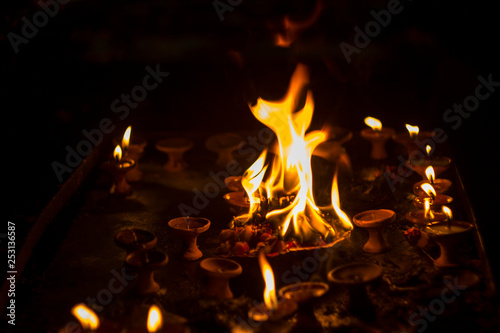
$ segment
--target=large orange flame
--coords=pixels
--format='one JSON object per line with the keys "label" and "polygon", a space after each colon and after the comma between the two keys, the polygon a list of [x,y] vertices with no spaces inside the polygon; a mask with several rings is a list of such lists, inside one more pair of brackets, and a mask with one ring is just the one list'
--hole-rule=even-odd
{"label": "large orange flame", "polygon": [[[281,235],[285,237],[292,224],[294,236],[303,238],[318,232],[325,240],[328,236],[335,236],[335,231],[330,224],[325,221],[320,210],[316,204],[313,195],[313,181],[311,163],[312,152],[319,144],[328,138],[323,131],[311,131],[306,133],[311,123],[314,109],[314,103],[311,91],[303,91],[309,81],[309,74],[306,66],[299,64],[292,75],[288,90],[284,98],[278,101],[268,101],[258,98],[256,105],[250,105],[250,109],[256,118],[275,133],[277,140],[276,155],[268,167],[263,165],[268,153],[266,149],[258,159],[247,171],[243,177],[242,183],[248,195],[252,197],[256,190],[256,185],[253,181],[259,179],[260,183],[260,192],[268,199],[278,199],[288,195],[292,200],[288,206],[268,212],[265,219],[276,219],[281,221]],[[350,230],[352,226],[345,214],[341,211],[337,195],[333,207],[338,216],[342,215],[342,224]],[[305,92],[305,104],[300,108],[299,101]],[[268,174],[262,182],[267,167]],[[251,211],[256,208],[252,206]]]}

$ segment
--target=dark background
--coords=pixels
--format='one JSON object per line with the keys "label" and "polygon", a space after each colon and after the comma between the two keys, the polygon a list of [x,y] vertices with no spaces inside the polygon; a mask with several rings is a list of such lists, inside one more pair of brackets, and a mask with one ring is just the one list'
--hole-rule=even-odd
{"label": "dark background", "polygon": [[[369,11],[386,9],[385,1],[323,1],[324,8],[314,24],[302,32],[289,48],[280,48],[273,45],[273,36],[285,14],[298,21],[308,18],[316,1],[259,1],[244,0],[220,19],[211,0],[181,1],[115,1],[73,0],[60,8],[16,54],[8,38],[10,32],[21,35],[25,16],[31,23],[34,14],[40,10],[36,1],[9,1],[2,5],[5,19],[0,33],[2,46],[2,130],[7,151],[3,156],[7,203],[8,218],[17,222],[33,221],[61,185],[51,166],[52,161],[64,162],[67,146],[74,147],[83,139],[82,130],[96,129],[101,118],[110,118],[116,126],[115,136],[130,124],[136,132],[161,131],[200,131],[215,132],[256,129],[260,126],[248,110],[248,104],[260,96],[268,99],[282,97],[297,62],[307,63],[311,71],[311,84],[316,106],[313,127],[321,128],[327,122],[357,131],[364,127],[363,117],[376,116],[387,126],[405,132],[404,123],[419,125],[423,131],[440,127],[447,132],[454,159],[461,173],[485,239],[492,264],[496,267],[498,160],[497,134],[498,92],[493,94],[455,130],[442,119],[446,110],[475,92],[479,75],[500,82],[498,45],[499,21],[495,4],[488,1],[404,1],[402,13],[393,16],[390,23],[348,64],[339,47],[340,41],[353,44],[354,26],[364,30],[365,24],[374,20]],[[121,121],[112,111],[111,103],[123,93],[128,94],[146,75],[145,66],[157,67],[171,74]]]}

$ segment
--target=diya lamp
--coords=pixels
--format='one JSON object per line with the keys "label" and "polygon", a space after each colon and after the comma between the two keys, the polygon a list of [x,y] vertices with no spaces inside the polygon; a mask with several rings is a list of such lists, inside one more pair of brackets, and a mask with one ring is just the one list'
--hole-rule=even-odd
{"label": "diya lamp", "polygon": [[473,225],[470,223],[462,221],[453,220],[452,211],[447,206],[443,206],[442,209],[448,219],[444,222],[440,222],[432,223],[425,227],[424,231],[428,234],[429,238],[435,241],[439,245],[440,251],[440,256],[434,260],[434,264],[438,267],[450,267],[459,266],[461,262],[459,251],[460,244],[471,230],[473,229]]}
{"label": "diya lamp", "polygon": [[115,240],[116,244],[126,250],[127,254],[136,251],[143,249],[145,250],[153,248],[157,243],[157,237],[152,233],[146,230],[137,228],[126,228],[119,231],[115,236]]}
{"label": "diya lamp", "polygon": [[240,191],[236,192],[230,192],[223,195],[224,201],[229,205],[231,212],[237,216],[243,215],[248,213],[251,205],[249,198],[244,191]]}
{"label": "diya lamp", "polygon": [[[138,181],[142,179],[143,175],[142,171],[139,169],[138,164],[139,159],[143,156],[145,147],[146,147],[147,143],[145,139],[135,135],[131,137],[131,126],[128,126],[121,140],[121,146],[123,153],[123,157],[131,159],[136,163],[135,167],[126,173],[126,177],[127,181],[131,182]],[[118,139],[115,139],[115,144],[119,144]]]}
{"label": "diya lamp", "polygon": [[202,257],[203,253],[199,249],[197,245],[197,239],[200,234],[208,230],[210,226],[211,222],[206,218],[194,217],[180,217],[172,219],[167,223],[173,230],[176,234],[182,238],[182,243],[183,247],[182,252],[182,256],[185,260],[192,261],[196,260]]}
{"label": "diya lamp", "polygon": [[394,134],[394,130],[390,128],[383,128],[381,123],[378,119],[371,117],[366,117],[364,121],[370,128],[366,128],[361,131],[361,136],[365,139],[371,142],[372,146],[371,154],[371,158],[377,160],[381,160],[387,158],[388,154],[385,146],[387,141],[392,138]]}
{"label": "diya lamp", "polygon": [[432,185],[437,195],[438,194],[442,194],[446,192],[450,187],[452,183],[450,180],[441,178],[436,178],[434,169],[432,165],[429,165],[425,170],[426,180],[423,180],[416,183],[413,188],[413,192],[418,196],[426,195],[426,193],[421,187],[423,184],[428,183]]}
{"label": "diya lamp", "polygon": [[451,159],[447,157],[440,156],[431,158],[432,148],[430,145],[426,145],[426,158],[410,158],[407,163],[410,168],[414,171],[418,173],[423,179],[427,179],[426,170],[429,166],[433,166],[434,177],[436,177],[448,169],[451,164]]}
{"label": "diya lamp", "polygon": [[278,299],[275,288],[274,274],[270,265],[265,256],[264,251],[259,251],[259,263],[265,283],[265,288],[263,296],[265,302],[251,308],[248,314],[251,319],[257,322],[265,322],[269,321],[271,322],[283,320],[292,315],[297,310],[298,305],[293,299],[283,298]]}
{"label": "diya lamp", "polygon": [[233,154],[233,152],[239,148],[243,143],[243,139],[238,134],[232,133],[225,133],[223,134],[215,135],[208,138],[205,144],[207,149],[218,154],[217,155],[216,165],[226,167],[229,162],[235,161]]}
{"label": "diya lamp", "polygon": [[408,212],[404,217],[409,221],[422,227],[424,227],[430,223],[433,222],[446,221],[447,217],[443,212],[439,211],[435,211],[431,209],[430,198],[427,198],[427,200],[424,200],[424,209],[421,209]]}
{"label": "diya lamp", "polygon": [[244,189],[241,182],[242,178],[242,176],[229,176],[224,179],[224,183],[225,183],[227,189],[233,192],[237,192],[244,191]]}
{"label": "diya lamp", "polygon": [[184,155],[186,151],[190,150],[193,146],[193,142],[186,138],[170,138],[161,140],[156,143],[156,149],[168,155],[168,161],[163,165],[163,169],[169,172],[177,172],[185,170],[187,166],[187,164],[184,159]]}
{"label": "diya lamp", "polygon": [[394,221],[396,217],[396,215],[394,211],[386,209],[380,209],[376,210],[370,210],[359,213],[353,217],[353,222],[356,226],[367,229],[369,236],[368,241],[364,244],[363,249],[365,252],[372,253],[379,253],[388,250],[390,246],[384,237],[383,230],[387,224]]}
{"label": "diya lamp", "polygon": [[242,272],[242,268],[240,264],[233,260],[222,258],[208,258],[200,261],[200,267],[208,279],[208,283],[204,295],[208,297],[220,299],[233,299],[233,294],[229,285],[229,280],[241,274]]}
{"label": "diya lamp", "polygon": [[132,194],[133,190],[132,186],[128,183],[125,176],[131,170],[135,167],[135,160],[123,158],[123,154],[120,145],[117,145],[114,150],[113,155],[113,161],[109,161],[103,164],[102,168],[112,175],[114,183],[112,188],[110,192],[119,195],[128,195]]}
{"label": "diya lamp", "polygon": [[330,271],[327,275],[328,281],[339,286],[341,286],[347,289],[349,293],[349,299],[347,305],[348,310],[356,314],[365,314],[372,305],[367,293],[367,287],[374,284],[378,280],[381,278],[383,270],[381,266],[371,263],[354,262],[340,266]]}
{"label": "diya lamp", "polygon": [[440,209],[444,205],[451,203],[454,199],[450,196],[442,194],[437,194],[433,186],[429,183],[422,183],[420,187],[425,195],[415,197],[414,202],[415,207],[421,209],[425,209],[425,201],[428,200],[430,205],[430,208],[435,210]]}
{"label": "diya lamp", "polygon": [[152,249],[144,250],[135,251],[127,255],[125,261],[128,266],[137,274],[136,283],[134,287],[134,293],[141,295],[146,295],[153,294],[159,291],[160,287],[154,278],[154,272],[163,267],[168,263],[168,256],[164,253],[158,250]]}
{"label": "diya lamp", "polygon": [[419,127],[408,124],[404,124],[408,132],[397,133],[393,136],[393,140],[398,143],[405,147],[409,156],[413,152],[420,149],[416,142],[419,140],[432,139],[435,135],[435,133],[430,131],[420,131]]}

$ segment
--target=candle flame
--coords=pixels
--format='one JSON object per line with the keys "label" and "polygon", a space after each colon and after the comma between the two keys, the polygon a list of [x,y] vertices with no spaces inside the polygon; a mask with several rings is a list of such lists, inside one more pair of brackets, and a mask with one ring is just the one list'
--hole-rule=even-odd
{"label": "candle flame", "polygon": [[425,173],[427,178],[430,182],[432,184],[434,183],[435,177],[435,172],[433,167],[431,166],[429,166],[425,169]]}
{"label": "candle flame", "polygon": [[113,156],[115,160],[117,163],[121,160],[122,156],[122,150],[120,146],[118,145],[117,145],[114,150]]}
{"label": "candle flame", "polygon": [[443,212],[446,216],[448,221],[452,219],[453,217],[453,216],[452,212],[450,208],[446,206],[442,206],[442,210]]}
{"label": "candle flame", "polygon": [[275,287],[274,275],[271,267],[265,256],[264,252],[260,250],[259,257],[259,263],[261,270],[265,283],[264,298],[264,302],[267,308],[271,311],[277,310],[278,302],[276,294]]}
{"label": "candle flame", "polygon": [[351,230],[353,227],[351,223],[349,218],[345,212],[341,210],[340,205],[339,193],[338,184],[337,177],[338,179],[338,168],[336,168],[332,184],[331,195],[331,202],[332,206],[344,228],[348,229],[346,230]]}
{"label": "candle flame", "polygon": [[366,117],[364,120],[365,124],[372,128],[375,131],[380,131],[382,128],[382,124],[378,119],[371,117]]}
{"label": "candle flame", "polygon": [[409,133],[411,138],[416,138],[419,132],[419,128],[418,126],[414,126],[407,124],[406,123],[406,127]]}
{"label": "candle flame", "polygon": [[426,145],[425,149],[428,156],[430,156],[432,149],[433,148],[429,145]]}
{"label": "candle flame", "polygon": [[88,330],[93,331],[98,329],[100,325],[99,319],[93,310],[92,310],[82,303],[76,305],[72,308],[71,313],[77,318],[81,325],[84,330]]}
{"label": "candle flame", "polygon": [[431,209],[430,206],[430,198],[425,198],[424,201],[424,216],[426,220],[432,220],[435,218],[434,214]]}
{"label": "candle flame", "polygon": [[151,305],[149,309],[147,323],[147,331],[150,332],[157,332],[162,328],[163,324],[163,319],[160,308],[159,307],[155,305]]}
{"label": "candle flame", "polygon": [[422,190],[423,190],[433,201],[437,194],[434,188],[431,184],[427,183],[425,183],[421,185]]}
{"label": "candle flame", "polygon": [[128,126],[123,136],[121,146],[124,152],[126,152],[128,148],[130,140],[131,130],[131,126]]}

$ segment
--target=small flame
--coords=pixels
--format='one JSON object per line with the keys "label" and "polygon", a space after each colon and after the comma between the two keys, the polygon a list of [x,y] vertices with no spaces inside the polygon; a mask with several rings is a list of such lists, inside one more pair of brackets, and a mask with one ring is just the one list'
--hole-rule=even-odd
{"label": "small flame", "polygon": [[446,206],[442,206],[442,210],[443,212],[446,216],[448,221],[452,219],[453,217],[453,216],[452,212],[450,208]]}
{"label": "small flame", "polygon": [[432,149],[433,148],[429,145],[425,145],[427,146],[425,147],[427,155],[430,156]]}
{"label": "small flame", "polygon": [[122,139],[121,146],[123,150],[124,154],[127,150],[129,145],[131,132],[131,126],[128,126],[124,134]]}
{"label": "small flame", "polygon": [[427,183],[425,183],[421,185],[422,190],[423,190],[433,201],[437,194],[434,188],[431,184]]}
{"label": "small flame", "polygon": [[267,150],[264,150],[260,156],[244,174],[241,181],[243,187],[248,196],[250,203],[249,216],[258,208],[260,201],[259,199],[255,197],[255,193],[259,188],[265,174],[267,167],[268,166],[264,167],[264,163],[266,158]]}
{"label": "small flame", "polygon": [[378,119],[371,117],[366,117],[364,120],[365,124],[372,128],[375,131],[380,131],[382,128],[382,124]]}
{"label": "small flame", "polygon": [[162,328],[163,324],[163,320],[160,308],[159,307],[155,305],[151,305],[148,313],[147,326],[147,331],[150,332],[157,332]]}
{"label": "small flame", "polygon": [[430,206],[430,198],[425,198],[424,201],[424,215],[425,219],[429,220],[433,220],[435,218],[434,214],[431,209]]}
{"label": "small flame", "polygon": [[331,195],[331,202],[332,206],[344,228],[348,230],[352,230],[353,227],[347,214],[341,210],[340,205],[339,193],[338,188],[338,180],[337,182],[338,174],[338,167],[335,172],[332,184]]}
{"label": "small flame", "polygon": [[84,330],[88,330],[93,331],[98,329],[100,325],[99,319],[95,312],[89,308],[84,304],[79,304],[72,307],[71,313],[77,318],[81,325]]}
{"label": "small flame", "polygon": [[122,155],[122,150],[120,146],[121,145],[117,145],[114,150],[113,156],[116,162],[117,163],[121,161]]}
{"label": "small flame", "polygon": [[429,183],[433,184],[435,179],[435,175],[434,168],[432,166],[428,166],[425,170],[425,172],[427,179],[431,182]]}
{"label": "small flame", "polygon": [[407,124],[406,123],[406,127],[409,133],[411,138],[414,139],[416,138],[419,132],[419,128],[418,126],[414,126]]}
{"label": "small flame", "polygon": [[264,298],[264,302],[267,308],[271,311],[277,310],[278,302],[276,294],[275,287],[274,275],[271,267],[265,256],[264,252],[260,250],[259,257],[259,263],[261,270],[265,283]]}

